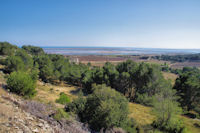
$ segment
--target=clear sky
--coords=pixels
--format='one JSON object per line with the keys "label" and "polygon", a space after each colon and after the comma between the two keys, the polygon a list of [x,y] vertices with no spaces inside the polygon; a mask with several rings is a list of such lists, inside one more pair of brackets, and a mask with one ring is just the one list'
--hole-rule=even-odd
{"label": "clear sky", "polygon": [[0,0],[0,41],[6,41],[18,45],[28,45],[26,44],[41,46],[95,46],[126,47],[171,48],[200,48],[200,0]]}

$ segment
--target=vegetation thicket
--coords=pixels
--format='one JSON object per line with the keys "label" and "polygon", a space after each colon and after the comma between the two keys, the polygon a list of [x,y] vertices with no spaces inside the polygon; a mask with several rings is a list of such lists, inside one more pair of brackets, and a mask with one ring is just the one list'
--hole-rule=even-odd
{"label": "vegetation thicket", "polygon": [[133,129],[131,129],[131,126],[127,128],[129,110],[128,112],[128,100],[121,94],[113,89],[109,88],[104,85],[98,85],[93,88],[94,92],[91,94],[87,96],[87,98],[80,97],[80,98],[67,105],[66,108],[67,111],[71,111],[77,113],[80,118],[82,122],[85,122],[89,124],[93,130],[99,131],[99,130],[104,128],[106,129],[114,127],[122,127],[126,126],[127,130],[129,128],[129,130],[134,130],[135,132],[135,128],[133,125]]}
{"label": "vegetation thicket", "polygon": [[30,98],[34,96],[36,92],[35,89],[36,85],[36,81],[33,79],[32,78],[29,74],[24,72],[19,71],[17,72],[12,72],[8,77],[7,83],[7,87],[11,92],[15,92],[15,93],[25,97]]}
{"label": "vegetation thicket", "polygon": [[180,102],[182,107],[189,111],[191,110],[195,110],[199,112],[200,114],[200,105],[199,107],[200,99],[200,71],[197,69],[189,69],[183,73],[176,79],[176,83],[175,84],[174,89],[177,90],[177,94],[179,97],[178,101]]}
{"label": "vegetation thicket", "polygon": [[9,56],[13,54],[13,52],[14,54],[16,50],[19,49],[18,47],[7,42],[0,42],[0,55],[4,55]]}

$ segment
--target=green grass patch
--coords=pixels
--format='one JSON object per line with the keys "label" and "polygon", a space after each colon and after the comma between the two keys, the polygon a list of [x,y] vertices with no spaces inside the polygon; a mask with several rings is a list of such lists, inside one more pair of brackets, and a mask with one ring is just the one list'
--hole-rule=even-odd
{"label": "green grass patch", "polygon": [[71,100],[70,99],[65,93],[61,92],[60,95],[60,96],[57,100],[56,98],[56,103],[59,103],[64,105],[70,102]]}

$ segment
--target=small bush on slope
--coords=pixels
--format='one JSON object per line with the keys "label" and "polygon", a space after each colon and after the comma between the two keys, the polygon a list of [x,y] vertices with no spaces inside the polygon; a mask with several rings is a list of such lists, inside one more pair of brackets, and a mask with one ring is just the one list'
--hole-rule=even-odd
{"label": "small bush on slope", "polygon": [[28,73],[22,72],[18,71],[20,72],[12,72],[8,77],[7,84],[7,88],[11,90],[10,91],[22,96],[29,98],[33,97],[35,95],[36,91],[35,89],[36,85],[36,81],[32,79],[30,75]]}
{"label": "small bush on slope", "polygon": [[70,99],[65,93],[61,92],[60,95],[59,99],[56,100],[56,102],[61,104],[65,104],[70,102]]}
{"label": "small bush on slope", "polygon": [[69,118],[69,115],[62,109],[58,109],[53,117],[54,117],[54,119],[58,120],[65,119]]}

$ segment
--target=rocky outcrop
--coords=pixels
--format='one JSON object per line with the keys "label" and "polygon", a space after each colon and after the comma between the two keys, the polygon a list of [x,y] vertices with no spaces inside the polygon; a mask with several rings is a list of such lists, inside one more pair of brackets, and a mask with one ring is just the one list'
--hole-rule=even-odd
{"label": "rocky outcrop", "polygon": [[63,120],[58,121],[54,119],[52,117],[55,112],[55,108],[51,107],[52,106],[47,105],[34,101],[23,100],[20,98],[15,97],[8,93],[5,95],[1,95],[0,98],[0,132],[19,133],[87,133],[90,131],[83,124],[77,121]]}

